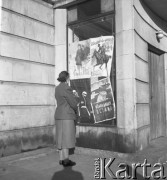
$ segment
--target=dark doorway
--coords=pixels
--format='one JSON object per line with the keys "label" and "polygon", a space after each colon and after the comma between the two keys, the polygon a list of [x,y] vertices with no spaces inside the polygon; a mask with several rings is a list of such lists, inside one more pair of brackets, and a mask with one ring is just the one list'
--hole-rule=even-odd
{"label": "dark doorway", "polygon": [[150,89],[150,134],[151,140],[162,136],[166,136],[166,114],[165,95],[165,70],[164,57],[163,52],[158,51],[157,49],[153,49],[151,46],[149,49],[148,55],[149,65]]}

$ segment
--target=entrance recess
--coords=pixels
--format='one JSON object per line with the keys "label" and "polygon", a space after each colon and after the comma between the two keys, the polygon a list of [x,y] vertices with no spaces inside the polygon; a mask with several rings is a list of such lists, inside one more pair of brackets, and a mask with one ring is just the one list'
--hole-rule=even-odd
{"label": "entrance recess", "polygon": [[152,49],[149,49],[148,55],[149,63],[150,75],[149,73],[150,81],[150,126],[150,135],[151,139],[154,139],[166,135],[166,115],[165,96],[165,72],[164,61],[164,57],[163,53],[156,50],[156,51]]}

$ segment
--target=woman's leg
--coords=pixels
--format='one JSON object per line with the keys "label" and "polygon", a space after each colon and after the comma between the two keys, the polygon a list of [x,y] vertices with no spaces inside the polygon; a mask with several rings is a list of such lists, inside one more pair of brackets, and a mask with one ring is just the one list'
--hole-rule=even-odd
{"label": "woman's leg", "polygon": [[69,149],[63,149],[59,150],[59,160],[62,160],[69,159]]}
{"label": "woman's leg", "polygon": [[69,149],[63,149],[63,155],[64,159],[63,162],[63,166],[66,166],[64,167],[68,166],[72,166],[76,165],[76,163],[70,160],[69,159]]}
{"label": "woman's leg", "polygon": [[62,149],[63,155],[64,160],[65,159],[69,159],[69,149]]}
{"label": "woman's leg", "polygon": [[59,159],[60,161],[64,160],[63,154],[63,150],[61,150],[63,149],[59,150]]}

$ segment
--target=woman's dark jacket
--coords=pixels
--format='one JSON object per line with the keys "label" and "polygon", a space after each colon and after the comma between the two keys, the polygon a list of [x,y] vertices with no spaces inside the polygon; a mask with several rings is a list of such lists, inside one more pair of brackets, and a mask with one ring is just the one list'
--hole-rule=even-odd
{"label": "woman's dark jacket", "polygon": [[77,113],[77,108],[78,100],[74,95],[70,86],[69,87],[67,83],[61,83],[56,87],[55,92],[55,97],[57,101],[57,106],[55,114],[55,120],[74,120],[78,117],[76,115]]}

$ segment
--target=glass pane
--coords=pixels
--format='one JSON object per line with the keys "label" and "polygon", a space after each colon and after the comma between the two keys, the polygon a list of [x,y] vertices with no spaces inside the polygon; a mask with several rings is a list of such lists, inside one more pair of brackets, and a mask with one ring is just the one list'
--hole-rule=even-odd
{"label": "glass pane", "polygon": [[100,9],[101,4],[101,1],[99,0],[92,0],[90,1],[89,1],[85,3],[79,4],[77,8],[78,8],[78,20],[83,20],[87,18],[101,13],[101,7]]}
{"label": "glass pane", "polygon": [[68,9],[68,23],[76,21],[80,21],[85,20],[89,18],[94,17],[96,15],[101,15],[103,13],[109,12],[114,10],[114,0],[89,0],[89,1],[81,3],[72,7]]}
{"label": "glass pane", "polygon": [[101,0],[101,13],[110,12],[108,11],[113,11],[114,9],[114,0]]}
{"label": "glass pane", "polygon": [[77,12],[77,8],[75,7],[76,8],[69,9],[68,12],[68,22],[72,22],[77,20],[77,15],[78,17]]}
{"label": "glass pane", "polygon": [[88,22],[83,23],[79,23],[76,25],[70,26],[70,27],[73,31],[74,36],[78,37],[79,39],[79,41],[84,40],[91,38],[102,36],[112,35],[114,31],[114,27],[113,24],[114,24],[112,15],[108,15],[110,16],[107,16],[93,20],[92,20]]}

